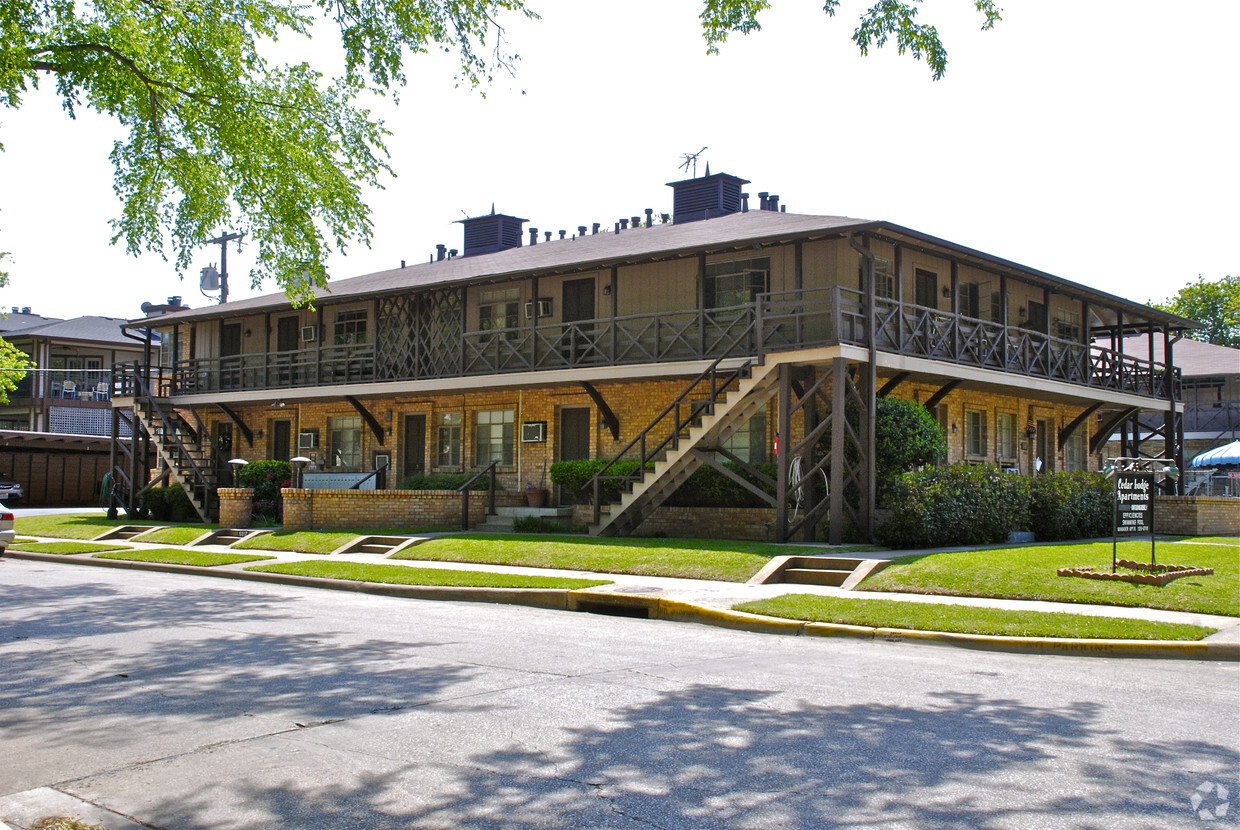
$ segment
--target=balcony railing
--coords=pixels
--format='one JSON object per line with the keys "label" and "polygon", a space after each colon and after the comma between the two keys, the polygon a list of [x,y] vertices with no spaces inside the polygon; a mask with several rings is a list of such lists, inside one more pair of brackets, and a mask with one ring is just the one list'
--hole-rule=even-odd
{"label": "balcony railing", "polygon": [[10,400],[27,399],[51,399],[57,401],[106,401],[111,399],[110,374],[108,370],[59,369],[29,369],[17,383],[15,390],[9,394]]}
{"label": "balcony railing", "polygon": [[[1240,437],[1240,401],[1215,401],[1194,403],[1190,401],[1185,406],[1183,425],[1185,433],[1203,433],[1219,437],[1227,436]],[[1143,427],[1155,429],[1162,426],[1161,418],[1153,415],[1141,415],[1140,422]]]}
{"label": "balcony railing", "polygon": [[[377,340],[385,347],[353,344],[180,361],[171,372],[164,389],[170,394],[193,394],[443,378],[714,359],[752,325],[741,350],[745,356],[842,344],[869,346],[868,321],[862,292],[835,287],[763,294],[753,304],[705,310],[684,310],[479,331],[461,331],[432,340],[379,330]],[[1177,377],[1164,366],[1100,347],[912,304],[879,298],[874,309],[875,348],[882,351],[1166,399],[1168,379]]]}

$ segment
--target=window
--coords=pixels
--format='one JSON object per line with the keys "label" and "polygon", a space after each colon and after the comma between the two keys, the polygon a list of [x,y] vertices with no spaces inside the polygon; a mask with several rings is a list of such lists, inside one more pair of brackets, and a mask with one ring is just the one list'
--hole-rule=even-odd
{"label": "window", "polygon": [[1069,471],[1078,471],[1086,469],[1087,453],[1085,443],[1087,435],[1085,429],[1080,428],[1069,437],[1063,445],[1064,459],[1064,470]]}
{"label": "window", "polygon": [[1056,311],[1055,327],[1053,332],[1055,336],[1061,339],[1079,342],[1081,337],[1080,315],[1076,312],[1061,310]]}
{"label": "window", "polygon": [[329,419],[329,466],[340,468],[361,469],[361,418],[356,417],[341,417]]}
{"label": "window", "polygon": [[987,453],[986,416],[985,412],[978,410],[965,410],[965,455],[972,458],[984,458]]}
{"label": "window", "polygon": [[1010,413],[1001,413],[997,414],[998,442],[997,452],[1000,462],[1015,462],[1017,454],[1016,446],[1016,433],[1015,416]]}
{"label": "window", "polygon": [[751,304],[756,300],[758,295],[767,291],[770,268],[770,257],[760,257],[751,259],[707,264],[705,272],[705,307],[709,309],[730,307]]}
{"label": "window", "polygon": [[336,344],[364,344],[367,340],[367,313],[365,309],[352,309],[343,311],[337,314],[334,330],[334,340]]}
{"label": "window", "polygon": [[993,291],[990,296],[990,319],[995,322],[1002,323],[1004,319],[1004,298],[1002,292],[998,291]]}
{"label": "window", "polygon": [[462,413],[440,413],[436,419],[437,451],[436,460],[436,466],[443,467],[460,468],[462,464]]}
{"label": "window", "polygon": [[[479,301],[479,329],[484,331],[500,329],[514,329],[519,325],[518,312],[519,288],[500,289],[482,292]],[[515,336],[516,332],[509,332],[508,336]]]}
{"label": "window", "polygon": [[[895,299],[895,278],[893,261],[876,258],[874,264],[876,296],[880,298]],[[864,262],[859,267],[859,278],[858,282],[859,290],[863,292],[866,291]]]}
{"label": "window", "polygon": [[959,313],[964,316],[976,319],[980,317],[980,288],[978,283],[965,282],[960,284]]}
{"label": "window", "polygon": [[740,459],[752,464],[767,462],[767,411],[764,407],[742,425],[726,440],[722,443],[722,447]]}
{"label": "window", "polygon": [[514,450],[514,410],[492,410],[475,412],[475,463],[479,466],[485,466],[497,460],[501,466],[512,466]]}

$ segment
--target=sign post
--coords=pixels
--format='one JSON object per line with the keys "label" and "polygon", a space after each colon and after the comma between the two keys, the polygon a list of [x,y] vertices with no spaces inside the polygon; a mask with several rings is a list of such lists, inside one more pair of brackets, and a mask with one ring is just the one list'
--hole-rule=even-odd
{"label": "sign post", "polygon": [[1151,564],[1155,564],[1154,496],[1156,490],[1154,472],[1124,471],[1115,473],[1115,502],[1113,540],[1113,574],[1117,569],[1117,540],[1119,535],[1131,536],[1149,533],[1151,542]]}

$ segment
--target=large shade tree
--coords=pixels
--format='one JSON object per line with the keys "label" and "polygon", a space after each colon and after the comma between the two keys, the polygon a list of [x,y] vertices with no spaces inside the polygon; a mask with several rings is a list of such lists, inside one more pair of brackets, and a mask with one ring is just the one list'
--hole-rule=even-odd
{"label": "large shade tree", "polygon": [[1225,276],[1216,281],[1208,281],[1199,274],[1197,281],[1184,286],[1175,295],[1164,302],[1151,304],[1156,307],[1192,320],[1201,324],[1204,328],[1187,332],[1189,337],[1219,345],[1240,348],[1240,276]]}
{"label": "large shade tree", "polygon": [[[253,281],[274,280],[294,302],[306,302],[327,278],[324,262],[332,249],[369,241],[373,225],[362,194],[389,174],[384,127],[361,103],[370,95],[396,92],[405,82],[408,56],[440,48],[459,56],[459,80],[472,86],[488,81],[491,72],[511,66],[503,44],[503,19],[538,16],[520,0],[94,0],[5,0],[0,5],[0,105],[14,110],[40,84],[52,86],[70,115],[84,107],[113,117],[129,131],[111,152],[120,211],[114,222],[114,242],[123,242],[131,252],[170,252],[182,273],[197,249],[222,228],[243,232],[258,249]],[[878,0],[861,18],[852,38],[863,53],[893,39],[900,52],[924,58],[936,80],[945,72],[947,56],[935,27],[918,20],[918,0]],[[770,0],[705,0],[701,17],[708,52],[717,51],[730,34],[754,32]],[[343,49],[344,69],[332,76],[306,63],[276,64],[271,56],[275,41],[313,33],[317,38],[334,31]],[[986,29],[1000,18],[993,0],[972,0]],[[824,11],[833,16],[839,0],[825,0]]]}

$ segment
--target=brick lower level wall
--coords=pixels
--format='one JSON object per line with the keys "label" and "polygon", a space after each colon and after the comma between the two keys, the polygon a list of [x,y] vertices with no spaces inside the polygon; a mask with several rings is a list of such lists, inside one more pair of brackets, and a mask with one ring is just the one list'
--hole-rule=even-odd
{"label": "brick lower level wall", "polygon": [[1223,497],[1205,497],[1162,496],[1155,498],[1155,531],[1161,534],[1205,535],[1240,535],[1240,499]]}
{"label": "brick lower level wall", "polygon": [[[775,519],[774,508],[717,508],[660,506],[633,532],[632,536],[647,537],[728,539],[758,541],[771,541],[771,528]],[[593,514],[591,505],[574,506],[573,523],[584,524],[592,522]]]}
{"label": "brick lower level wall", "polygon": [[[455,491],[433,490],[316,490],[282,489],[284,518],[283,528],[292,530],[323,529],[402,528],[415,529],[460,528],[462,494]],[[484,521],[487,504],[487,493],[476,491],[470,494],[470,526]],[[526,504],[525,493],[518,491],[496,491],[496,506],[522,506]]]}
{"label": "brick lower level wall", "polygon": [[237,528],[247,528],[251,526],[252,516],[253,488],[219,488],[217,492],[219,500],[219,523],[220,527]]}

